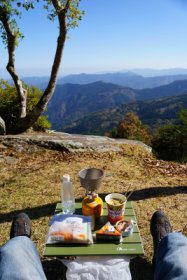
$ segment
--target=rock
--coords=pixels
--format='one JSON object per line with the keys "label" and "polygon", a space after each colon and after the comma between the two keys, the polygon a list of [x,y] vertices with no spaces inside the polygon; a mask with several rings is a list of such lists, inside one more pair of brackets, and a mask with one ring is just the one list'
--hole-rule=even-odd
{"label": "rock", "polygon": [[123,139],[114,139],[103,136],[83,135],[70,134],[66,133],[58,132],[51,132],[50,134],[38,133],[27,133],[16,135],[9,135],[0,137],[0,143],[6,146],[10,147],[14,147],[15,150],[19,152],[25,151],[30,152],[28,151],[34,152],[38,149],[44,148],[61,151],[70,152],[91,152],[89,151],[98,152],[118,152],[122,150],[120,145],[125,145],[127,144],[139,146],[151,153],[152,151],[151,147],[147,146],[143,142],[131,140]]}
{"label": "rock", "polygon": [[8,148],[6,146],[0,143],[0,151],[6,150]]}
{"label": "rock", "polygon": [[0,135],[5,135],[6,133],[6,128],[4,120],[0,117]]}
{"label": "rock", "polygon": [[16,164],[18,161],[19,160],[13,157],[8,156],[4,158],[6,159],[5,160],[7,164]]}
{"label": "rock", "polygon": [[4,163],[5,161],[3,153],[0,153],[0,163]]}

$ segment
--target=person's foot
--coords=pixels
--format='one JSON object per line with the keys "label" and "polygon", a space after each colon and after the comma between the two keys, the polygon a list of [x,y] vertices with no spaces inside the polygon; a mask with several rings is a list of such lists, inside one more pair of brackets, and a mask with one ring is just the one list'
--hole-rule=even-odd
{"label": "person's foot", "polygon": [[21,213],[14,217],[11,227],[10,234],[10,239],[15,237],[18,236],[26,236],[30,238],[31,234],[31,223],[30,219],[27,214],[23,213]]}
{"label": "person's foot", "polygon": [[152,262],[153,264],[153,269],[155,268],[156,254],[159,243],[163,237],[164,238],[168,233],[172,232],[172,228],[170,223],[166,215],[161,211],[156,211],[153,215],[151,219],[150,228],[151,234],[153,238],[154,253]]}

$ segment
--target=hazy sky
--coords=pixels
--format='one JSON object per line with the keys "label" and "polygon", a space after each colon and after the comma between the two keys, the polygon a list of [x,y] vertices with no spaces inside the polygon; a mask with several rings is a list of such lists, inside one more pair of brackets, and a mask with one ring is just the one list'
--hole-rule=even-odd
{"label": "hazy sky", "polygon": [[[66,42],[62,63],[60,75],[71,73],[113,71],[120,71],[125,69],[142,68],[187,68],[187,0],[82,0],[81,7],[85,12],[84,16],[78,27],[70,32],[70,37]],[[21,29],[25,36],[16,52],[16,65],[22,75],[26,76],[31,75],[48,75],[50,66],[52,62],[56,44],[58,28],[56,23],[50,22],[46,17],[46,13],[41,7],[41,5],[37,5],[35,10],[28,12],[24,12],[20,24]],[[6,65],[7,59],[6,51],[0,40],[0,78],[4,73],[2,69]]]}

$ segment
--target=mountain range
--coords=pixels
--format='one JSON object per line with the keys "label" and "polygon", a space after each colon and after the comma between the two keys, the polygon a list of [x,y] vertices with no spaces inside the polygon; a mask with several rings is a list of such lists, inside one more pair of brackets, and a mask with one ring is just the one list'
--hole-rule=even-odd
{"label": "mountain range", "polygon": [[[168,119],[170,108],[176,107],[176,111],[177,111],[180,106],[186,106],[186,98],[181,96],[187,92],[187,80],[180,81],[176,81],[166,86],[162,86],[151,89],[145,89],[139,90],[121,86],[110,83],[99,82],[83,85],[71,84],[57,85],[54,95],[50,102],[46,113],[49,117],[49,119],[52,124],[52,128],[57,130],[78,133],[93,133],[100,134],[111,128],[119,122],[127,111],[132,110],[140,114],[143,121],[153,127],[158,123],[162,123],[164,119]],[[171,118],[175,119],[175,110],[172,110]],[[145,116],[147,110],[149,118]],[[175,98],[178,98],[175,105]],[[163,104],[168,104],[163,108]],[[168,114],[163,114],[166,110]],[[140,112],[145,112],[144,115]],[[157,109],[155,113],[154,108]],[[96,124],[95,129],[93,126]]]}
{"label": "mountain range", "polygon": [[[153,88],[158,86],[167,85],[175,81],[187,79],[187,70],[183,71],[182,74],[172,74],[162,75],[165,73],[178,73],[177,70],[172,72],[166,71],[161,71],[152,70],[153,73],[161,74],[159,76],[149,77],[138,74],[137,73],[145,73],[149,73],[151,70],[145,70],[147,69],[139,71],[135,69],[136,73],[132,72],[107,73],[99,74],[78,74],[70,75],[63,77],[59,77],[57,84],[62,84],[68,83],[75,84],[86,84],[93,83],[99,81],[116,84],[123,86],[128,87],[135,89]],[[48,83],[49,77],[24,77],[23,79],[25,83],[39,87],[40,89],[44,89]],[[8,81],[11,82],[13,81]]]}
{"label": "mountain range", "polygon": [[75,121],[70,124],[63,127],[63,131],[69,133],[88,134],[103,135],[107,132],[112,131],[112,129],[118,125],[120,121],[122,121],[124,117],[127,112],[132,111],[136,113],[144,124],[148,125],[152,131],[158,127],[168,123],[177,123],[177,114],[182,107],[187,108],[187,94],[183,94],[185,95],[181,95],[157,99],[159,100],[139,101],[135,102],[121,105],[121,106],[98,112],[90,114],[81,119]]}
{"label": "mountain range", "polygon": [[140,75],[138,75],[132,72],[127,72],[125,73],[117,73],[95,74],[84,74],[70,75],[65,77],[58,80],[58,84],[70,83],[77,84],[84,84],[93,83],[99,81],[116,84],[123,86],[128,87],[135,89],[153,88],[171,83],[174,81],[187,79],[187,74],[174,75],[160,76],[148,77],[144,77]]}

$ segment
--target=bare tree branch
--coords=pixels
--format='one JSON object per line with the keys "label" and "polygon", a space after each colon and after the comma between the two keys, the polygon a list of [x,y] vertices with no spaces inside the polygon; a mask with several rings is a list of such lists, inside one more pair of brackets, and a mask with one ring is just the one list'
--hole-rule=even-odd
{"label": "bare tree branch", "polygon": [[[41,109],[45,109],[50,99],[53,94],[55,87],[57,79],[58,72],[60,67],[63,50],[66,37],[67,30],[66,27],[66,14],[64,8],[57,12],[59,24],[59,34],[57,42],[56,52],[55,54],[53,63],[50,77],[48,85],[43,95],[37,105],[31,113],[32,114],[39,110],[41,113]],[[54,0],[51,0],[55,8],[56,6],[56,5],[58,1]]]}
{"label": "bare tree branch", "polygon": [[65,11],[67,12],[69,8],[70,2],[70,0],[67,0],[65,6]]}
{"label": "bare tree branch", "polygon": [[60,1],[58,0],[51,0],[52,3],[57,13],[58,13],[58,10],[59,12],[62,8],[62,5]]}

